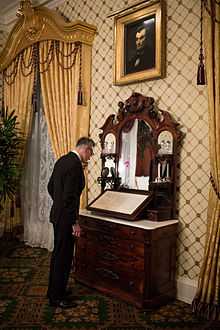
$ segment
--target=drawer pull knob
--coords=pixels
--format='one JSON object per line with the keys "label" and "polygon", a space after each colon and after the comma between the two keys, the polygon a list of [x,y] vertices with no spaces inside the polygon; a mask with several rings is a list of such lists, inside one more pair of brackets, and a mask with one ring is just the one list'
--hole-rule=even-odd
{"label": "drawer pull knob", "polygon": [[81,235],[79,236],[86,238],[87,238],[87,232],[82,229],[81,230]]}
{"label": "drawer pull knob", "polygon": [[106,277],[110,278],[114,280],[119,280],[119,275],[116,273],[108,269],[104,268],[96,268],[96,272],[98,272],[102,277]]}
{"label": "drawer pull knob", "polygon": [[98,238],[98,240],[102,241],[103,242],[110,243],[108,244],[113,244],[114,241],[113,238],[109,237],[110,236],[102,235],[101,237],[101,234]]}
{"label": "drawer pull knob", "polygon": [[101,256],[100,254],[100,258],[106,260],[110,261],[114,261],[118,259],[118,257],[111,253],[107,251],[105,251]]}

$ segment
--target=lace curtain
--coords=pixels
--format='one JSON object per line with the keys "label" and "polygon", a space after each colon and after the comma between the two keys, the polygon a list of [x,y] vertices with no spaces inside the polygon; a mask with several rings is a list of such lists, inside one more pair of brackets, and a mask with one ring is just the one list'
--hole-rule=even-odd
{"label": "lace curtain", "polygon": [[22,209],[24,224],[24,241],[29,245],[33,247],[39,247],[48,249],[50,252],[53,248],[53,230],[52,226],[49,222],[49,214],[52,202],[47,192],[47,184],[53,168],[55,160],[52,150],[50,140],[48,134],[48,130],[42,107],[42,101],[39,106],[38,111],[34,113],[32,124],[32,128],[30,136],[28,140],[24,172],[22,180]]}

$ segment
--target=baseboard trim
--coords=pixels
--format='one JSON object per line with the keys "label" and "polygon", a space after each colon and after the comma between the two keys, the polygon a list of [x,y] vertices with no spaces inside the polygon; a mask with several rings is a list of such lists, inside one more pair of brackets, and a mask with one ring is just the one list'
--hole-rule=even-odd
{"label": "baseboard trim", "polygon": [[179,277],[178,279],[177,277],[177,299],[187,303],[191,304],[195,296],[197,288],[197,281],[195,280],[191,280],[187,278],[183,277]]}

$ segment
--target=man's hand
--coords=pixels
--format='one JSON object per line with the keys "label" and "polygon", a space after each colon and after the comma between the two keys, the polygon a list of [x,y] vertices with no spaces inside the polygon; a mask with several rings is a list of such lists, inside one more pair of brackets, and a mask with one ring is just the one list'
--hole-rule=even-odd
{"label": "man's hand", "polygon": [[81,230],[79,224],[74,224],[72,227],[72,235],[78,237],[80,237],[80,234]]}

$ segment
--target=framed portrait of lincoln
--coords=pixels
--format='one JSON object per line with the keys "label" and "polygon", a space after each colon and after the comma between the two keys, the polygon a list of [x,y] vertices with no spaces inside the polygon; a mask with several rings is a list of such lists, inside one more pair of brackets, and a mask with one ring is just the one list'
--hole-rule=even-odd
{"label": "framed portrait of lincoln", "polygon": [[165,75],[165,45],[164,8],[163,1],[150,1],[127,13],[115,16],[115,46],[114,85],[121,85],[150,79],[154,79],[162,77]]}

